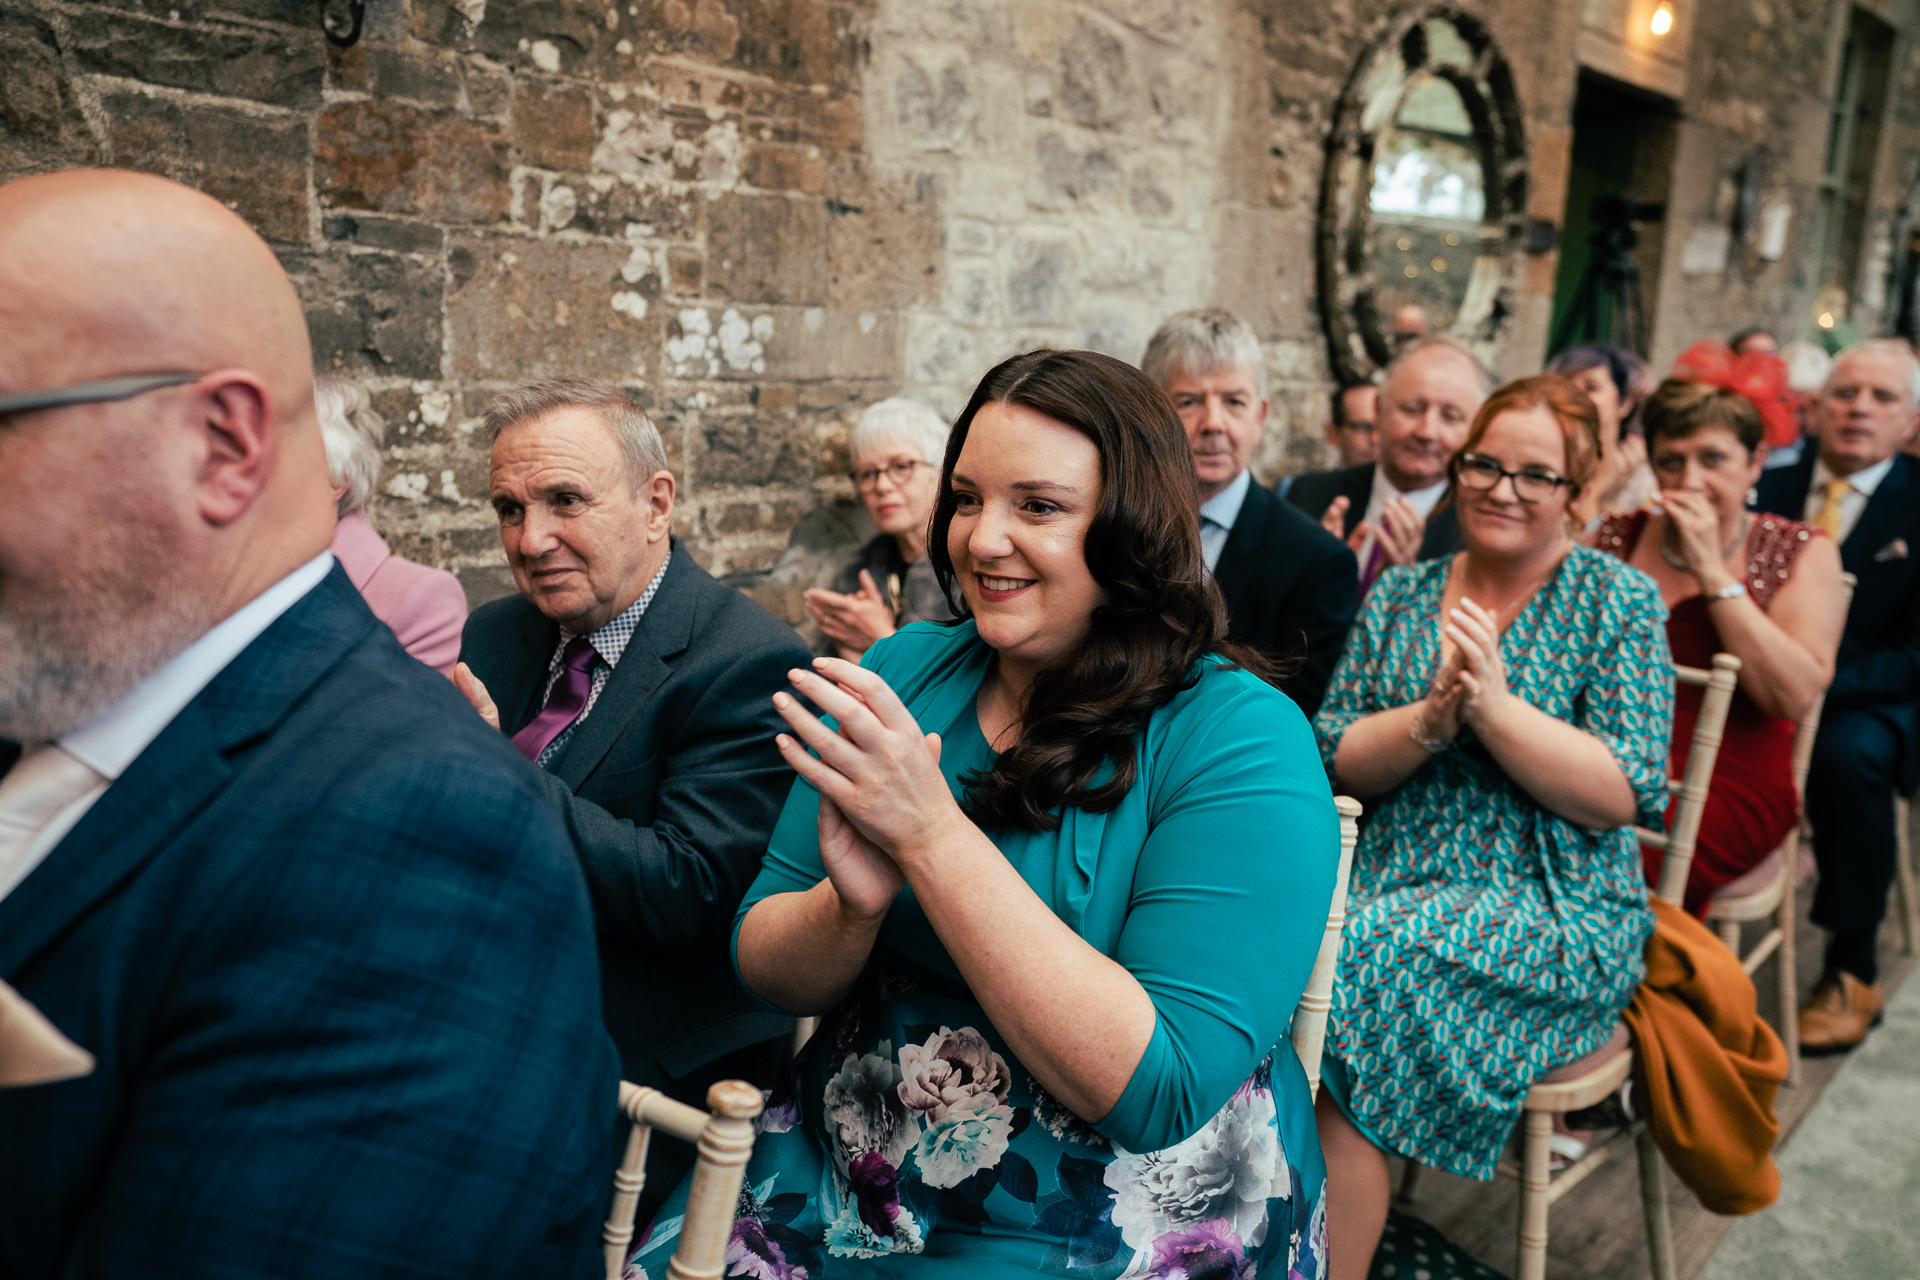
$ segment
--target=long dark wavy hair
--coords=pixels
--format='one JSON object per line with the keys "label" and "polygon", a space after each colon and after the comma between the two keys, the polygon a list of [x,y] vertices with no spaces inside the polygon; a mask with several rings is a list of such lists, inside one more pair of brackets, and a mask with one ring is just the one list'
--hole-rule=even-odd
{"label": "long dark wavy hair", "polygon": [[[1135,737],[1153,711],[1199,681],[1201,659],[1211,653],[1276,685],[1283,672],[1255,651],[1228,642],[1226,607],[1205,566],[1199,535],[1199,489],[1190,451],[1180,420],[1162,390],[1134,366],[1091,351],[1037,350],[1005,361],[985,375],[949,436],[930,533],[929,557],[958,622],[972,615],[958,587],[947,536],[957,507],[951,477],[973,421],[985,404],[1020,405],[1082,433],[1095,444],[1101,460],[1102,494],[1085,540],[1085,564],[1108,598],[1094,611],[1088,636],[1075,650],[1037,675],[1020,717],[1020,739],[986,772],[967,776],[966,810],[979,824],[1047,831],[1061,826],[1055,810],[1066,805],[1100,813],[1116,808],[1137,779]],[[1097,786],[1094,779],[1109,761],[1112,775]]]}

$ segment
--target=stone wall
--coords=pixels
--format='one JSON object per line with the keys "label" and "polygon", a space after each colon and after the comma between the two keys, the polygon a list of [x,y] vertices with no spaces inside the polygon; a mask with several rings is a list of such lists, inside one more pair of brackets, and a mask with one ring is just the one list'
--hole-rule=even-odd
{"label": "stone wall", "polygon": [[[310,0],[0,0],[0,177],[81,163],[163,172],[226,200],[275,245],[306,302],[319,368],[365,380],[392,426],[376,522],[403,554],[456,569],[476,601],[508,590],[474,425],[488,394],[515,379],[557,371],[614,378],[636,389],[660,425],[683,490],[677,531],[704,564],[795,621],[799,599],[863,529],[848,480],[845,435],[864,404],[904,390],[951,414],[992,361],[1038,343],[1086,345],[1132,360],[1167,311],[1218,302],[1244,314],[1265,341],[1276,412],[1257,467],[1265,479],[1320,462],[1328,373],[1313,287],[1312,230],[1333,99],[1390,6],[1366,0],[522,0],[370,0],[363,40],[345,52],[326,45]],[[1833,18],[1827,0],[1699,0],[1668,239],[1723,214],[1720,177],[1764,143],[1784,199],[1807,203],[1820,161],[1812,138]],[[1490,0],[1476,5],[1511,61],[1530,132],[1530,214],[1555,224],[1563,203],[1579,4]],[[1663,256],[1657,341],[1676,350],[1697,335],[1797,308],[1796,250],[1778,264],[1735,259],[1715,278],[1678,273],[1679,249]],[[1510,374],[1538,367],[1554,282],[1551,250],[1523,258],[1501,365]],[[1882,229],[1905,203],[1915,149],[1912,95],[1903,91],[1899,121],[1884,132]],[[1903,45],[1898,74],[1917,74]]]}

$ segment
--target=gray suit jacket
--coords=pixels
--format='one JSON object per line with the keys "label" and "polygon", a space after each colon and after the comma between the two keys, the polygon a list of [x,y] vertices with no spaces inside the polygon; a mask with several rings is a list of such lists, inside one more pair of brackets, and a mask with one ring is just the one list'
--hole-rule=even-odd
{"label": "gray suit jacket", "polygon": [[[734,978],[729,952],[733,916],[757,872],[794,776],[775,750],[774,735],[786,727],[770,703],[791,668],[806,667],[813,657],[793,630],[738,592],[713,580],[676,540],[666,576],[595,705],[541,780],[571,834],[591,892],[598,934],[605,1018],[621,1056],[626,1079],[655,1087],[692,1074],[718,1056],[790,1032],[791,1022],[754,1006]],[[461,656],[492,693],[509,736],[538,714],[559,628],[526,600],[515,595],[481,606],[467,622]]]}

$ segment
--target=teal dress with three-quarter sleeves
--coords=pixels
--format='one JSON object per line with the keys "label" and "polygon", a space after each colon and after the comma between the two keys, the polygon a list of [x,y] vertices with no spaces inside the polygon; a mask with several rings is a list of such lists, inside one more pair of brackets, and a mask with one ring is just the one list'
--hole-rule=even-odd
{"label": "teal dress with three-quarter sleeves", "polygon": [[[1323,1085],[1368,1138],[1390,1152],[1469,1177],[1491,1178],[1531,1084],[1548,1070],[1600,1048],[1643,975],[1642,947],[1652,928],[1637,843],[1629,828],[1588,829],[1547,811],[1507,775],[1467,727],[1460,734],[1392,791],[1371,801],[1356,851],[1323,1068]],[[1547,714],[1593,735],[1605,745],[1633,791],[1640,824],[1658,830],[1668,800],[1666,767],[1674,684],[1660,595],[1652,579],[1608,555],[1576,545],[1504,632],[1499,647],[1509,690]],[[1423,699],[1441,666],[1440,609],[1452,564],[1451,556],[1385,572],[1368,596],[1315,722],[1329,769],[1345,732],[1359,719]]]}
{"label": "teal dress with three-quarter sleeves", "polygon": [[[852,993],[823,1019],[763,1115],[728,1256],[728,1274],[788,1280],[894,1276],[915,1280],[1036,1275],[1079,1277],[1316,1277],[1325,1274],[1323,1169],[1305,1076],[1285,1036],[1323,932],[1338,856],[1338,820],[1308,724],[1289,698],[1251,675],[1212,660],[1197,665],[1195,684],[1154,713],[1137,737],[1138,781],[1109,813],[1063,808],[1057,832],[987,831],[1030,888],[1084,940],[1128,970],[1151,998],[1158,1018],[1144,1056],[1110,1114],[1090,1124],[1047,1093],[990,1022],[908,888],[893,903],[868,966]],[[923,730],[942,734],[941,768],[954,794],[995,759],[978,725],[976,699],[994,656],[971,624],[913,624],[869,649],[863,661],[898,693]],[[818,792],[797,781],[735,928],[760,899],[810,888],[824,877],[816,831]],[[660,1280],[672,1249],[685,1187],[664,1205],[627,1274]]]}

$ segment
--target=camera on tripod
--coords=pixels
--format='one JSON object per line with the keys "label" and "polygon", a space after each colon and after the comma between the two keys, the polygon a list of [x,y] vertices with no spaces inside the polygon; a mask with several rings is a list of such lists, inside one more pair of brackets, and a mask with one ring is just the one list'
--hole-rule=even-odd
{"label": "camera on tripod", "polygon": [[1635,224],[1664,220],[1665,204],[1643,201],[1623,192],[1598,196],[1589,208],[1593,228],[1587,239],[1592,250],[1571,303],[1552,336],[1551,348],[1557,352],[1577,342],[1602,342],[1645,353],[1644,314],[1639,292],[1639,265],[1629,252],[1639,244],[1640,234]]}
{"label": "camera on tripod", "polygon": [[1593,239],[1598,243],[1602,230],[1631,229],[1632,223],[1663,221],[1665,212],[1665,204],[1643,201],[1629,195],[1616,193],[1597,197],[1591,205],[1590,216],[1596,228]]}

